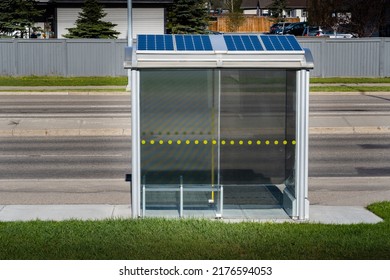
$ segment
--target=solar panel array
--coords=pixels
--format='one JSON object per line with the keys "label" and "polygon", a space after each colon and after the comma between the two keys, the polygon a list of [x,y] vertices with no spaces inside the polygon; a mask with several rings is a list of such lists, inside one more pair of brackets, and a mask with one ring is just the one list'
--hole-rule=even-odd
{"label": "solar panel array", "polygon": [[211,44],[210,37],[207,35],[175,35],[177,50],[184,51],[212,51],[213,49]]}
{"label": "solar panel array", "polygon": [[[217,37],[213,37],[224,41],[224,47],[229,51],[302,51],[302,49],[295,37],[290,35],[286,36],[272,35],[253,35],[236,34],[232,35],[210,35],[213,36],[219,36]],[[209,35],[138,35],[138,50],[147,51],[212,51],[214,50],[212,42]]]}
{"label": "solar panel array", "polygon": [[259,40],[258,36],[254,35],[224,35],[224,39],[226,44],[229,51],[259,51],[263,50],[263,48]]}
{"label": "solar panel array", "polygon": [[174,51],[173,39],[173,35],[138,35],[138,50],[153,50],[157,51],[168,50]]}

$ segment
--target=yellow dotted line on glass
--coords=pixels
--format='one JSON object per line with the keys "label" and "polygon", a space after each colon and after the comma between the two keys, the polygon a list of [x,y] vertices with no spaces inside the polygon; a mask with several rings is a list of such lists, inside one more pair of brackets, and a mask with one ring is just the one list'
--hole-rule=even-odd
{"label": "yellow dotted line on glass", "polygon": [[[289,140],[284,140],[280,142],[279,140],[269,141],[271,140],[265,140],[264,143],[260,140],[225,140],[221,140],[221,145],[232,145],[230,146],[237,145],[241,146],[244,145],[260,145],[264,144],[267,146],[274,144],[272,145],[280,145],[278,144],[286,145],[290,143],[293,145],[296,145],[296,140],[288,141]],[[195,145],[204,144],[202,145],[206,145],[210,144],[215,145],[219,142],[215,139],[211,140],[193,140],[193,141],[186,139],[188,140],[166,140],[168,141],[160,140],[141,140],[141,144],[144,145],[148,144],[153,145],[157,144],[162,145],[166,143],[169,145],[175,144],[178,145],[186,144],[187,145],[194,143]]]}

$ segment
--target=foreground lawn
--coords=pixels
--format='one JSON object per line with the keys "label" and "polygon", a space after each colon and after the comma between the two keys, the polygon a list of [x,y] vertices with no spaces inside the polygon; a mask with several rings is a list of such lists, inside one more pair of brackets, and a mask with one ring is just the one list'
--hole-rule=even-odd
{"label": "foreground lawn", "polygon": [[282,224],[268,223],[227,223],[215,221],[190,219],[180,220],[149,219],[139,220],[70,221],[56,222],[41,221],[23,222],[0,222],[0,259],[390,259],[390,202],[382,202],[371,205],[369,209],[383,218],[384,222],[372,225],[368,224],[346,225],[328,225],[301,223],[286,223]]}

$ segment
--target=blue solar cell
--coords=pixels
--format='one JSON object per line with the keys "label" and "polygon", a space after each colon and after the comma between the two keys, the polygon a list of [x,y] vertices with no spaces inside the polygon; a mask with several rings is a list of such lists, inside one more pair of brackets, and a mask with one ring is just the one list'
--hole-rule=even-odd
{"label": "blue solar cell", "polygon": [[183,51],[185,50],[184,39],[182,35],[177,35],[175,36],[176,40],[176,44],[177,50]]}
{"label": "blue solar cell", "polygon": [[193,41],[195,50],[202,51],[200,50],[204,50],[204,49],[201,38],[200,36],[192,36]]}
{"label": "blue solar cell", "polygon": [[210,37],[206,35],[201,35],[202,40],[204,48],[204,50],[209,51],[213,50],[213,48],[211,44]]}
{"label": "blue solar cell", "polygon": [[295,37],[296,36],[286,36],[286,38],[290,44],[292,46],[293,50],[297,51],[301,51],[302,49]]}
{"label": "blue solar cell", "polygon": [[139,35],[138,38],[137,43],[138,41],[138,50],[146,50],[146,35]]}
{"label": "blue solar cell", "polygon": [[229,51],[236,50],[236,48],[231,35],[225,35],[224,38],[227,48]]}
{"label": "blue solar cell", "polygon": [[247,51],[251,51],[255,50],[255,49],[252,42],[250,37],[248,36],[241,36],[242,41],[245,46],[245,48]]}
{"label": "blue solar cell", "polygon": [[190,50],[195,50],[195,48],[192,38],[192,36],[184,36],[185,48],[187,51]]}
{"label": "blue solar cell", "polygon": [[283,46],[284,50],[289,51],[293,50],[293,48],[290,43],[287,39],[286,36],[278,36],[280,42]]}
{"label": "blue solar cell", "polygon": [[147,50],[155,50],[156,46],[155,45],[155,36],[153,35],[146,35],[147,37],[146,41],[147,45]]}
{"label": "blue solar cell", "polygon": [[172,35],[167,35],[163,36],[165,37],[165,49],[168,50],[174,50],[173,42],[173,38]]}
{"label": "blue solar cell", "polygon": [[260,37],[264,45],[266,50],[268,51],[272,51],[275,50],[275,49],[270,39],[269,40],[269,36],[263,35],[261,36]]}
{"label": "blue solar cell", "polygon": [[273,36],[269,36],[269,38],[271,42],[274,47],[274,49],[280,51],[284,50],[284,48],[282,44],[280,42],[278,37],[280,37],[275,35]]}
{"label": "blue solar cell", "polygon": [[258,51],[263,50],[263,48],[260,42],[258,37],[254,35],[252,35],[248,37],[250,38],[250,39],[254,48],[254,49]]}
{"label": "blue solar cell", "polygon": [[165,50],[165,44],[164,35],[156,35],[155,38],[155,50]]}
{"label": "blue solar cell", "polygon": [[237,51],[242,51],[246,50],[246,46],[244,46],[244,44],[241,38],[241,36],[237,35],[233,36],[232,37]]}

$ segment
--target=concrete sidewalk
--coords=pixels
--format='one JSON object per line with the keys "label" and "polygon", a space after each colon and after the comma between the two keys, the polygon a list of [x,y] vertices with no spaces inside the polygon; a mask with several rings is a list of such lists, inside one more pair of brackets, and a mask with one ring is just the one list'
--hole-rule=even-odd
{"label": "concrete sidewalk", "polygon": [[[80,205],[0,205],[0,221],[20,221],[43,220],[50,220],[59,221],[72,219],[87,220],[118,219],[126,219],[131,218],[131,209],[130,205],[84,204]],[[330,206],[310,205],[310,220],[307,222],[327,224],[349,224],[366,223],[373,224],[383,221],[378,217],[363,207],[353,206]],[[251,221],[262,222],[281,222],[277,219],[262,218],[260,217]],[[267,212],[273,209],[263,209],[264,213],[263,217],[268,217]],[[233,222],[242,221],[242,219],[229,219],[225,221]],[[293,220],[283,219],[282,222],[294,222]]]}

